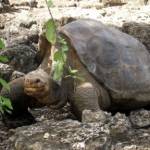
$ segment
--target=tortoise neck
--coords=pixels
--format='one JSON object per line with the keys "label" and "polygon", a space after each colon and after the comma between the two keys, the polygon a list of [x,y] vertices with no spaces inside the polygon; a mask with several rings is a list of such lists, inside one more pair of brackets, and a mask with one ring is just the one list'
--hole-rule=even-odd
{"label": "tortoise neck", "polygon": [[44,70],[48,73],[50,72],[49,59],[50,61],[50,51],[48,50],[45,54],[44,58],[42,62],[39,67],[39,69],[43,69]]}
{"label": "tortoise neck", "polygon": [[51,64],[51,60],[50,58],[51,54],[51,50],[53,46],[49,43],[45,36],[42,34],[41,36],[40,34],[39,41],[39,56],[41,63],[39,67],[38,68],[43,70],[49,74],[50,74],[51,66],[50,68]]}
{"label": "tortoise neck", "polygon": [[68,60],[71,65],[72,68],[78,70],[79,74],[79,77],[83,78],[83,82],[82,80],[78,80],[78,78],[75,82],[78,84],[80,84],[86,81],[89,81],[90,82],[92,78],[92,76],[88,71],[87,69],[80,60],[79,56],[78,55],[74,49],[73,48],[69,51],[68,58],[70,60]]}

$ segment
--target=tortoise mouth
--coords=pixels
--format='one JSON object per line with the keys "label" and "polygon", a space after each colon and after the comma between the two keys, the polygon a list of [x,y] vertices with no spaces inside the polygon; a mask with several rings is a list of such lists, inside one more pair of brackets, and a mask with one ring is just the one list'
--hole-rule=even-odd
{"label": "tortoise mouth", "polygon": [[32,79],[27,77],[26,79],[25,77],[24,84],[24,90],[26,94],[33,97],[38,98],[46,97],[48,95],[49,89],[48,85],[44,82],[43,82],[38,78],[32,78]]}
{"label": "tortoise mouth", "polygon": [[52,89],[50,89],[50,85],[45,83],[46,82],[42,82],[39,78],[25,78],[24,85],[24,90],[26,94],[35,98],[41,103],[47,105],[49,108],[54,109],[58,109],[63,107],[67,102],[66,98],[65,100],[61,100],[60,98],[55,98],[57,97],[54,93],[56,92]]}
{"label": "tortoise mouth", "polygon": [[39,81],[41,80],[37,78],[35,79],[25,79],[24,84],[25,88],[37,89],[35,88],[39,89],[37,88],[41,89],[39,88],[44,88],[44,87],[46,83]]}

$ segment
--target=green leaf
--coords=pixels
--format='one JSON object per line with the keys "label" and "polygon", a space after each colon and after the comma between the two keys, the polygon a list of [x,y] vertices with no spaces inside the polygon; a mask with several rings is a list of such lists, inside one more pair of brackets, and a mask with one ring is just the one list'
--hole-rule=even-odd
{"label": "green leaf", "polygon": [[0,79],[0,83],[3,87],[9,91],[10,91],[10,87],[8,83],[4,80],[1,78]]}
{"label": "green leaf", "polygon": [[5,107],[5,112],[10,113],[8,114],[12,114],[12,110],[10,110],[6,108]]}
{"label": "green leaf", "polygon": [[53,76],[53,80],[57,82],[58,83],[59,81],[60,83],[63,75],[64,63],[60,62],[58,62],[56,63],[54,68],[55,68]]}
{"label": "green leaf", "polygon": [[69,68],[69,73],[73,75],[78,73],[78,70]]}
{"label": "green leaf", "polygon": [[62,47],[62,51],[65,52],[67,52],[69,49],[67,45],[63,45]]}
{"label": "green leaf", "polygon": [[6,112],[10,114],[11,114],[13,109],[10,99],[6,98],[7,97],[0,96],[0,112],[2,113]]}
{"label": "green leaf", "polygon": [[79,76],[75,76],[77,75],[73,76],[72,77],[72,78],[77,79],[81,81],[85,81],[83,77]]}
{"label": "green leaf", "polygon": [[61,51],[57,51],[56,53],[55,51],[54,57],[54,61],[62,61],[63,58],[61,57],[63,57]]}
{"label": "green leaf", "polygon": [[0,111],[3,115],[4,113],[4,111],[1,105],[0,106]]}
{"label": "green leaf", "polygon": [[5,47],[5,45],[2,39],[0,39],[0,49],[6,48]]}
{"label": "green leaf", "polygon": [[56,61],[64,63],[66,62],[66,58],[67,58],[66,54],[60,50],[59,49],[56,53],[55,51],[54,57],[54,61]]}
{"label": "green leaf", "polygon": [[52,7],[53,5],[53,4],[52,0],[48,0],[47,3],[48,7]]}
{"label": "green leaf", "polygon": [[72,69],[71,72],[72,74],[76,74],[78,71],[79,70]]}
{"label": "green leaf", "polygon": [[59,36],[58,39],[59,39],[59,43],[64,45],[68,44],[67,43],[64,38]]}
{"label": "green leaf", "polygon": [[2,107],[8,108],[9,110],[13,110],[13,109],[10,99],[5,97],[1,96],[2,102]]}
{"label": "green leaf", "polygon": [[56,42],[56,31],[54,21],[51,19],[47,21],[45,25],[46,29],[46,34],[45,32],[47,40],[52,44],[55,44]]}
{"label": "green leaf", "polygon": [[9,61],[7,57],[5,56],[0,56],[0,62],[7,63]]}
{"label": "green leaf", "polygon": [[69,65],[68,70],[71,75],[74,75],[78,73],[78,70],[70,68],[72,67],[70,66]]}
{"label": "green leaf", "polygon": [[61,44],[61,48],[62,52],[67,52],[69,49],[67,43],[65,39],[61,37],[59,37],[59,43]]}

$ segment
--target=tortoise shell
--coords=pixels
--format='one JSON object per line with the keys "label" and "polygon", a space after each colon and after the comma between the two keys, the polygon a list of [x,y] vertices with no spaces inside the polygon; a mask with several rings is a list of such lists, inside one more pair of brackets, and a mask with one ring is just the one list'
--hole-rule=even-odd
{"label": "tortoise shell", "polygon": [[113,99],[133,99],[145,101],[149,100],[150,94],[150,56],[148,51],[143,44],[136,39],[131,36],[116,29],[112,27],[109,27],[101,23],[101,22],[90,19],[81,19],[70,23],[61,28],[59,31],[69,38],[70,43],[76,51],[81,61],[92,75],[96,78],[95,79],[107,89]]}

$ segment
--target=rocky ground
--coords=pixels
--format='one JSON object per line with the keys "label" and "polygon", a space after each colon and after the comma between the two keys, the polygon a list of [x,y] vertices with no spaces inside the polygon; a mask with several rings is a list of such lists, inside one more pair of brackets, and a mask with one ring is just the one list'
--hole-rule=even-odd
{"label": "rocky ground", "polygon": [[[51,110],[45,107],[37,109],[30,110],[35,118],[37,122],[34,124],[13,129],[6,128],[0,120],[0,150],[56,150],[60,149],[69,150],[92,150],[96,149],[107,150],[150,150],[150,111],[144,109],[133,111],[128,114],[117,113],[112,115],[111,113],[101,111],[94,114],[87,110],[83,112],[82,123],[77,121],[70,111],[69,105],[57,111]],[[37,2],[33,0],[29,1],[22,0],[18,1],[11,0],[9,6],[8,3],[4,4],[0,1],[0,35],[5,41],[7,47],[4,51],[0,51],[0,55],[7,55],[10,61],[6,64],[0,64],[0,72],[4,78],[8,81],[19,76],[21,76],[37,67],[39,63],[36,56],[37,52],[38,35],[45,20],[49,19],[49,14],[44,2],[45,1],[40,0]],[[113,26],[139,39],[147,48],[150,52],[150,5],[148,0],[146,5],[146,1],[142,0],[128,1],[117,1],[117,3],[110,3],[106,0],[101,2],[97,0],[60,0],[62,1],[55,0],[52,12],[59,25],[63,25],[78,18],[91,18],[99,20],[106,24]],[[124,5],[122,5],[127,2],[130,2]]]}

